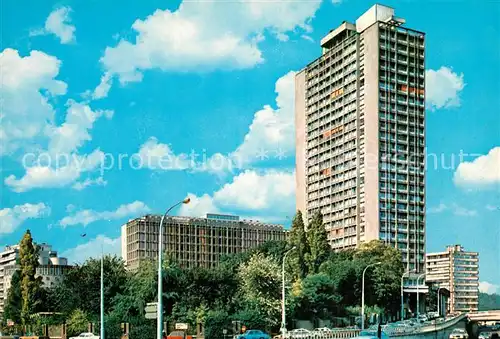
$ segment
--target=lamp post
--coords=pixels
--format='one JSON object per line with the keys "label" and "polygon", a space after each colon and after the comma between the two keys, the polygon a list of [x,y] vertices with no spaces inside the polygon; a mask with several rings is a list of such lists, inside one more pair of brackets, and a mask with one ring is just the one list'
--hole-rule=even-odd
{"label": "lamp post", "polygon": [[401,278],[401,321],[405,320],[404,319],[404,278],[407,274],[416,272],[414,268],[413,270],[409,270],[404,273],[403,274]]}
{"label": "lamp post", "polygon": [[440,297],[440,293],[439,293],[442,288],[443,287],[439,287],[437,293],[437,310],[438,316],[441,316],[440,309],[440,302],[441,304]]}
{"label": "lamp post", "polygon": [[179,205],[183,204],[187,204],[190,202],[190,198],[186,198],[170,207],[165,213],[162,217],[160,221],[159,231],[158,246],[158,292],[157,315],[157,339],[162,339],[163,329],[163,302],[162,297],[163,293],[162,282],[162,254],[163,250],[162,246],[163,240],[163,230],[162,225],[164,220],[168,215],[171,210]]}
{"label": "lamp post", "polygon": [[363,331],[364,327],[364,301],[365,297],[363,296],[365,295],[364,290],[364,283],[366,270],[370,267],[381,264],[381,262],[377,262],[366,266],[362,274],[362,296],[361,315],[361,328]]}
{"label": "lamp post", "polygon": [[422,274],[417,277],[417,322],[419,318],[419,311],[420,307],[419,302],[419,280],[426,275],[425,274],[425,273]]}
{"label": "lamp post", "polygon": [[282,333],[283,338],[286,333],[286,321],[285,300],[285,265],[286,257],[291,251],[296,249],[296,246],[294,246],[285,253],[283,257],[282,266],[282,320],[280,332]]}

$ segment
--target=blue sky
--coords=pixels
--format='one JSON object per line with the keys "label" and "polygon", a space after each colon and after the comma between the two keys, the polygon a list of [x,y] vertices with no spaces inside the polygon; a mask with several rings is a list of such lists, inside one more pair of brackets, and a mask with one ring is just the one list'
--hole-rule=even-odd
{"label": "blue sky", "polygon": [[[2,40],[0,64],[2,68],[0,144],[1,185],[0,212],[0,246],[16,243],[28,227],[38,242],[49,242],[60,252],[77,262],[97,253],[104,242],[109,252],[119,252],[120,226],[129,219],[148,212],[159,213],[188,194],[193,202],[174,213],[185,215],[203,215],[207,212],[233,213],[249,218],[288,224],[294,212],[294,146],[293,75],[320,54],[319,40],[344,20],[353,21],[373,4],[367,1],[237,2],[179,2],[163,1],[125,2],[118,7],[113,1],[2,1]],[[500,291],[500,91],[499,4],[494,2],[441,2],[385,1],[412,28],[426,32],[427,132],[428,171],[427,176],[427,251],[437,251],[455,242],[480,252],[480,278],[484,291]]]}

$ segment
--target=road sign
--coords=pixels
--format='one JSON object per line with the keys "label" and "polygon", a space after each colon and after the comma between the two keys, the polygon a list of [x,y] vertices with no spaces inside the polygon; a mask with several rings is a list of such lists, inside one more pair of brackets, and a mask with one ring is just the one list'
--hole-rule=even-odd
{"label": "road sign", "polygon": [[188,328],[188,324],[186,323],[176,323],[175,325],[175,329],[178,330],[187,330]]}
{"label": "road sign", "polygon": [[145,308],[145,318],[148,319],[157,319],[157,303],[155,302],[151,303],[148,303]]}

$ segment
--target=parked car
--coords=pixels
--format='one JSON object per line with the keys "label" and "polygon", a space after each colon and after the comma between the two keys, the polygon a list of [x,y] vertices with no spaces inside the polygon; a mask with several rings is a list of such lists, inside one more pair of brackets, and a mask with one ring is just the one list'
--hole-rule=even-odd
{"label": "parked car", "polygon": [[481,332],[478,337],[478,339],[490,339],[491,333],[489,332]]}
{"label": "parked car", "polygon": [[300,329],[296,329],[289,332],[289,337],[293,339],[307,338],[311,336],[311,331],[302,328]]}
{"label": "parked car", "polygon": [[322,327],[324,328],[318,328],[314,330],[315,333],[322,334],[332,334],[333,332],[334,331],[326,327]]}
{"label": "parked car", "polygon": [[89,332],[85,332],[75,337],[71,337],[68,339],[99,339],[100,337]]}
{"label": "parked car", "polygon": [[468,335],[466,331],[463,329],[461,329],[457,328],[452,331],[449,336],[449,339],[468,339]]}
{"label": "parked car", "polygon": [[270,335],[269,335],[264,332],[260,330],[247,330],[245,333],[238,336],[238,339],[269,339],[271,338]]}

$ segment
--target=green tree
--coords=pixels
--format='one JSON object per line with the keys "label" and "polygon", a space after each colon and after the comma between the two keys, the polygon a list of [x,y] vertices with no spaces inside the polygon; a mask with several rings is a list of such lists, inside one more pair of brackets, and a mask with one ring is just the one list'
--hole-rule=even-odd
{"label": "green tree", "polygon": [[22,306],[21,283],[21,278],[20,271],[16,270],[12,276],[11,281],[11,285],[8,291],[4,312],[3,318],[6,320],[10,320],[17,324],[21,324],[21,310]]}
{"label": "green tree", "polygon": [[306,260],[309,268],[309,273],[313,274],[318,272],[320,265],[327,259],[329,254],[331,250],[328,242],[326,229],[323,224],[323,219],[320,211],[318,210],[313,216],[311,221],[308,226],[307,237],[309,252],[306,256]]}
{"label": "green tree", "polygon": [[479,311],[496,310],[500,309],[500,295],[496,294],[479,293]]}
{"label": "green tree", "polygon": [[67,325],[67,332],[68,336],[74,336],[78,335],[83,332],[87,332],[88,329],[89,319],[86,313],[80,309],[77,308],[70,314],[66,323]]}
{"label": "green tree", "polygon": [[298,318],[311,320],[318,319],[324,319],[331,318],[331,316],[338,313],[338,306],[342,298],[336,291],[335,284],[331,277],[324,273],[318,273],[320,274],[309,275],[301,281],[301,286],[299,294],[294,296],[295,310],[295,314]]}
{"label": "green tree", "polygon": [[[69,314],[78,308],[85,312],[92,321],[99,319],[100,307],[100,285],[101,263],[100,259],[94,259],[90,258],[83,265],[75,267],[67,273],[61,283],[54,290],[54,299],[58,301],[55,306],[62,313]],[[105,309],[109,309],[115,296],[122,294],[127,280],[127,274],[122,260],[115,256],[104,256],[104,299]]]}
{"label": "green tree", "polygon": [[308,272],[308,266],[306,260],[309,252],[309,248],[303,219],[301,211],[297,211],[297,212],[293,220],[288,240],[289,242],[290,248],[295,247],[296,249],[289,254],[290,265],[294,274],[295,278],[302,278],[306,276]]}
{"label": "green tree", "polygon": [[281,290],[280,268],[277,262],[259,253],[252,256],[248,263],[241,265],[238,275],[240,283],[240,292],[243,309],[250,309],[261,314],[265,315],[268,322],[268,327],[273,327],[277,326],[280,312],[280,288]]}
{"label": "green tree", "polygon": [[35,278],[37,268],[39,264],[38,259],[39,253],[39,249],[33,242],[31,232],[27,230],[20,243],[19,256],[21,275],[21,293],[22,297],[21,318],[24,325],[29,324],[32,316],[35,312],[41,301],[37,297],[42,284],[41,281],[41,277]]}

